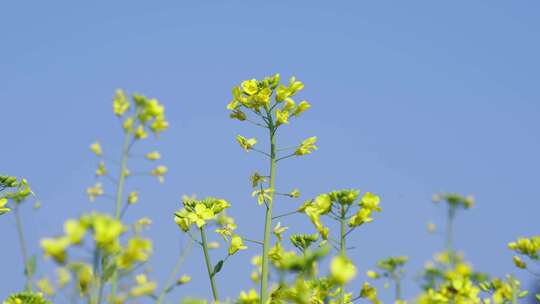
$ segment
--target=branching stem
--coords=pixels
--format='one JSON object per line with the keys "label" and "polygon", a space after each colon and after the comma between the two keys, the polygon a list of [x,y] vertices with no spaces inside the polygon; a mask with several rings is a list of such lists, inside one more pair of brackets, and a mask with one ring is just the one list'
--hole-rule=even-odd
{"label": "branching stem", "polygon": [[[260,298],[260,304],[266,304],[268,297],[269,260],[269,254],[272,224],[273,191],[269,194],[271,198],[266,205],[265,221],[263,246],[261,279]],[[267,118],[269,127],[270,145],[270,172],[269,189],[275,189],[276,165],[276,143],[275,132],[277,128],[274,125],[271,113],[267,109]]]}
{"label": "branching stem", "polygon": [[[131,139],[131,133],[126,131],[122,149],[120,170],[117,187],[116,200],[116,205],[115,218],[120,221],[123,201],[123,194],[125,183],[127,168],[127,162],[129,155],[129,150],[133,141]],[[118,277],[118,273],[115,269],[111,278],[111,297],[113,300],[116,296],[117,283]]]}

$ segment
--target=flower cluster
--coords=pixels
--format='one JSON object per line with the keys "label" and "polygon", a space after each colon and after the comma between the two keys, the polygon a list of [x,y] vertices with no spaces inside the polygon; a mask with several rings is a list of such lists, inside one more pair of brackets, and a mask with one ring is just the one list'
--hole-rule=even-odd
{"label": "flower cluster", "polygon": [[11,295],[2,303],[6,304],[52,304],[51,302],[45,299],[41,293],[23,292]]}
{"label": "flower cluster", "polygon": [[[18,205],[28,198],[30,195],[34,195],[31,189],[28,184],[27,180],[23,178],[19,179],[16,177],[10,176],[0,175],[0,215],[4,214],[12,210],[7,204],[11,200],[14,204]],[[7,189],[9,191],[3,191]]]}
{"label": "flower cluster", "polygon": [[[248,110],[253,112],[258,115],[264,112],[268,113],[274,111],[275,125],[289,124],[289,117],[297,117],[310,108],[310,104],[305,100],[296,104],[292,97],[304,88],[303,83],[299,81],[294,77],[290,78],[288,85],[280,84],[280,75],[276,74],[273,76],[267,77],[262,80],[254,79],[243,81],[240,86],[235,86],[232,91],[233,99],[226,107],[232,112],[229,117],[243,121],[247,120],[247,116],[243,110]],[[276,107],[281,106],[281,108]]]}
{"label": "flower cluster", "polygon": [[231,206],[226,200],[210,197],[200,200],[190,197],[184,196],[182,202],[184,207],[175,213],[175,221],[180,228],[185,232],[189,231],[191,225],[196,225],[199,229],[206,225],[208,221],[215,220],[217,215],[218,215],[227,208]]}
{"label": "flower cluster", "polygon": [[534,260],[538,260],[540,251],[540,236],[535,236],[528,238],[519,238],[514,242],[509,243],[508,246],[511,250],[518,254],[524,255]]}
{"label": "flower cluster", "polygon": [[69,246],[81,244],[87,231],[91,230],[93,238],[97,247],[108,253],[114,253],[120,250],[119,240],[120,235],[124,233],[127,229],[121,222],[106,214],[93,213],[88,215],[84,215],[78,220],[73,219],[65,221],[64,228],[64,235],[53,238],[45,238],[40,242],[46,256],[51,257],[58,263],[63,264],[66,259],[66,250]]}
{"label": "flower cluster", "polygon": [[124,118],[123,125],[124,131],[128,133],[133,133],[136,139],[144,139],[148,137],[147,130],[151,131],[157,136],[168,128],[168,123],[165,117],[164,107],[157,99],[148,97],[138,94],[132,94],[131,103],[123,90],[118,89],[113,98],[113,110],[116,116],[120,118]]}
{"label": "flower cluster", "polygon": [[319,195],[314,199],[306,201],[297,211],[303,212],[308,216],[323,239],[328,239],[329,229],[322,224],[321,219],[321,215],[328,215],[335,219],[348,218],[348,226],[352,228],[360,226],[373,220],[371,216],[374,211],[380,212],[381,208],[379,207],[380,199],[378,196],[367,191],[355,205],[359,208],[349,217],[347,212],[352,211],[351,207],[354,207],[354,203],[359,198],[360,190],[341,190]]}
{"label": "flower cluster", "polygon": [[[84,214],[78,219],[69,219],[64,224],[64,234],[56,237],[41,239],[41,246],[46,256],[51,258],[62,267],[58,269],[58,282],[59,288],[63,288],[73,275],[77,280],[77,285],[81,296],[85,295],[96,282],[98,274],[94,273],[94,267],[85,262],[73,261],[68,260],[68,248],[73,247],[83,248],[87,235],[89,235],[88,241],[93,243],[96,250],[103,258],[101,267],[103,272],[109,272],[108,277],[114,269],[129,271],[146,262],[152,253],[152,244],[151,240],[143,238],[139,235],[142,226],[148,224],[144,218],[131,227],[134,233],[127,241],[126,245],[121,245],[121,236],[128,232],[129,227],[107,214],[97,213]],[[40,289],[47,293],[52,293],[53,287],[44,279],[41,283]]]}
{"label": "flower cluster", "polygon": [[474,197],[471,195],[464,196],[458,193],[441,193],[437,194],[434,194],[432,198],[433,203],[438,203],[442,201],[443,201],[447,202],[450,206],[457,207],[461,207],[465,209],[470,209],[474,204]]}

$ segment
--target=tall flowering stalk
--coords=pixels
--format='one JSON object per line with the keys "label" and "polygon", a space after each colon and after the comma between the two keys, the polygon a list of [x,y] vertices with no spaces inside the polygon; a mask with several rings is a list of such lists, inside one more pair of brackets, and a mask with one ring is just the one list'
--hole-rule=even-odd
{"label": "tall flowering stalk", "polygon": [[[130,172],[127,166],[130,150],[135,142],[148,138],[147,130],[151,131],[157,136],[168,128],[168,123],[165,118],[164,106],[159,103],[157,99],[151,99],[139,94],[133,94],[131,103],[123,90],[117,90],[113,98],[113,112],[118,118],[122,120],[122,126],[124,133],[124,139],[121,152],[119,174],[116,184],[115,213],[115,219],[120,220],[127,207],[137,201],[138,197],[138,192],[134,192],[130,193],[127,200],[124,199],[125,182]],[[115,298],[117,289],[117,277],[118,273],[115,268],[111,280],[111,297]],[[159,166],[150,172],[159,178],[160,182],[163,182],[163,177],[167,170],[165,166]],[[104,168],[104,162],[101,162],[96,175],[107,175],[107,172],[100,169]],[[98,156],[102,156],[101,148],[96,148],[94,143],[92,149]],[[155,155],[153,159],[147,155],[148,160],[155,160],[160,158],[159,153],[153,152],[149,152]]]}
{"label": "tall flowering stalk", "polygon": [[[351,300],[352,294],[347,294],[345,290],[346,284],[356,276],[357,269],[352,262],[347,256],[347,239],[351,233],[361,226],[372,221],[374,212],[380,212],[380,197],[367,191],[360,198],[360,191],[353,189],[347,190],[340,190],[318,195],[316,198],[307,201],[297,210],[304,213],[308,216],[322,238],[327,243],[334,247],[337,252],[331,263],[331,276],[333,280],[338,286],[339,298],[338,296],[339,303],[347,303]],[[329,228],[323,225],[320,217],[325,216],[339,223],[340,228],[338,238],[331,237]],[[374,302],[378,301],[371,290],[369,296],[367,294],[362,297],[371,297]]]}
{"label": "tall flowering stalk", "polygon": [[282,156],[278,155],[277,138],[277,132],[280,127],[289,124],[289,120],[299,116],[311,107],[307,101],[302,101],[297,104],[292,98],[305,87],[302,82],[291,76],[288,85],[280,84],[280,74],[259,80],[255,79],[243,81],[239,86],[235,86],[232,91],[233,99],[226,107],[231,111],[230,117],[239,121],[251,123],[266,130],[269,146],[269,151],[265,152],[254,147],[257,142],[256,138],[248,138],[238,135],[236,139],[242,148],[246,151],[255,151],[264,155],[269,158],[269,174],[261,177],[257,172],[252,177],[253,185],[256,189],[253,194],[257,199],[259,205],[265,204],[265,213],[262,255],[262,268],[260,290],[260,303],[266,303],[268,299],[269,259],[270,242],[272,226],[272,216],[275,192],[276,170],[278,161],[290,157],[310,154],[315,148],[316,137],[308,139],[296,147],[294,152]]}
{"label": "tall flowering stalk", "polygon": [[[102,303],[106,298],[111,303],[120,303],[132,298],[147,296],[158,297],[153,294],[158,284],[149,280],[145,274],[136,274],[134,287],[127,289],[118,290],[118,280],[129,275],[133,275],[137,267],[145,263],[152,253],[152,241],[141,236],[144,228],[152,223],[149,218],[143,218],[130,225],[124,224],[122,219],[128,208],[139,201],[139,191],[134,189],[126,194],[126,182],[128,178],[140,175],[156,176],[159,182],[163,182],[167,169],[164,165],[159,165],[147,171],[133,173],[128,167],[128,160],[134,157],[132,150],[133,146],[149,137],[150,131],[157,137],[169,127],[165,117],[164,106],[155,99],[136,94],[129,97],[121,90],[117,90],[112,101],[114,114],[118,117],[124,136],[119,160],[112,160],[104,151],[99,141],[92,143],[89,148],[99,159],[95,174],[98,181],[86,190],[91,203],[97,199],[111,199],[114,203],[111,213],[86,213],[77,219],[69,219],[64,223],[64,235],[42,239],[41,245],[46,256],[51,258],[59,265],[58,272],[62,278],[55,287],[46,277],[38,282],[39,288],[51,297],[57,289],[62,291],[74,278],[75,295],[85,298],[90,304]],[[92,249],[92,258],[90,262],[70,259],[70,248],[82,247],[83,245]],[[152,163],[162,158],[158,151],[151,151],[141,156]],[[115,186],[114,197],[105,192],[105,183]],[[109,161],[118,166],[118,173],[115,178],[110,172]],[[128,240],[121,240],[130,232]],[[110,289],[105,287],[110,284]]]}
{"label": "tall flowering stalk", "polygon": [[[225,214],[225,210],[231,206],[226,200],[210,197],[200,200],[191,197],[183,196],[183,207],[175,213],[175,221],[181,230],[189,235],[202,249],[207,272],[209,278],[212,295],[215,303],[219,302],[218,290],[215,277],[222,269],[228,258],[241,250],[247,249],[243,242],[242,238],[233,232],[237,227],[234,223],[235,220]],[[214,231],[220,235],[229,246],[225,257],[213,264],[210,256],[209,249],[220,247],[217,242],[209,242],[206,231],[207,227],[213,224],[217,226]],[[197,229],[200,236],[200,240],[191,234],[192,229]]]}
{"label": "tall flowering stalk", "polygon": [[[397,256],[395,257],[391,257],[378,261],[377,266],[378,270],[371,270],[367,271],[367,277],[374,279],[386,279],[391,282],[395,285],[395,299],[396,303],[403,303],[402,299],[402,295],[401,284],[405,271],[402,269],[408,260],[408,257],[404,256]],[[384,282],[387,284],[389,282]]]}

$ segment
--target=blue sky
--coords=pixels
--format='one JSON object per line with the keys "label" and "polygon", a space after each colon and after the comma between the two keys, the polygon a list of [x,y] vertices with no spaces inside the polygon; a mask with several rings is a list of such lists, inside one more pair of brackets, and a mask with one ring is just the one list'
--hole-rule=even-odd
{"label": "blue sky", "polygon": [[[80,3],[58,1],[29,3],[13,2],[1,4],[0,93],[3,126],[0,173],[28,177],[43,203],[39,213],[26,208],[24,216],[31,251],[37,253],[39,238],[60,233],[63,220],[93,209],[113,210],[112,202],[104,200],[90,204],[83,190],[94,182],[95,160],[87,146],[98,138],[113,158],[120,153],[121,134],[111,110],[111,97],[116,87],[158,98],[165,105],[170,128],[159,141],[151,141],[135,149],[140,153],[158,148],[171,172],[163,186],[151,178],[132,181],[141,188],[141,202],[128,213],[128,221],[147,215],[155,220],[148,233],[155,241],[152,276],[163,282],[178,255],[180,234],[170,215],[180,207],[181,194],[213,195],[230,200],[241,231],[253,238],[260,238],[263,211],[250,196],[249,175],[255,170],[264,171],[267,163],[257,154],[245,154],[233,140],[237,134],[265,139],[259,131],[229,119],[225,106],[230,99],[230,88],[245,79],[279,73],[286,78],[294,75],[307,85],[301,96],[314,106],[301,119],[282,129],[278,143],[285,147],[317,134],[320,149],[312,156],[284,161],[278,168],[278,187],[284,191],[299,187],[305,199],[330,190],[353,187],[381,195],[383,211],[372,224],[366,225],[351,239],[356,248],[351,255],[363,273],[380,258],[390,255],[410,255],[405,295],[412,296],[418,291],[413,278],[435,251],[442,249],[443,240],[425,233],[426,221],[443,222],[443,209],[430,203],[431,194],[442,190],[475,194],[477,205],[457,219],[457,245],[477,268],[498,275],[515,272],[505,243],[519,236],[538,234],[540,151],[540,94],[538,90],[540,60],[538,1],[275,1],[269,2],[167,1],[159,2],[127,1]],[[2,250],[0,296],[18,290],[23,284],[13,217],[7,214],[0,222],[5,246]],[[250,251],[233,257],[217,279],[223,296],[233,296],[250,287],[248,259],[257,252],[253,245]],[[192,274],[194,283],[174,293],[173,300],[187,294],[201,296],[210,294],[201,254],[196,247],[182,272]],[[312,229],[302,217],[289,217],[282,222],[304,231]],[[295,208],[301,201],[278,200],[277,213]],[[39,259],[41,274],[50,270],[52,262]]]}

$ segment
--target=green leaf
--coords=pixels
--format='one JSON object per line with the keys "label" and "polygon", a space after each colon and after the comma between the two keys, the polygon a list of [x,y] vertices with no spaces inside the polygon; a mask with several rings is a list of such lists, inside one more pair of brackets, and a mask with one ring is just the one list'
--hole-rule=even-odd
{"label": "green leaf", "polygon": [[535,296],[538,302],[539,301],[540,303],[540,294],[536,294]]}
{"label": "green leaf", "polygon": [[224,262],[225,261],[221,260],[215,265],[212,275],[214,275],[221,271],[221,270],[223,266]]}

